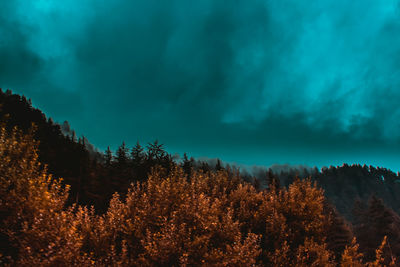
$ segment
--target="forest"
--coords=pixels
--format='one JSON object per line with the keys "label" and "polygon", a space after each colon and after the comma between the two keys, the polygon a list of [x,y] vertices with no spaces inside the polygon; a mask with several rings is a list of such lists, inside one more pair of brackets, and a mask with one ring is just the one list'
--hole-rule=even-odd
{"label": "forest", "polygon": [[67,122],[58,124],[34,107],[29,99],[9,91],[0,91],[0,226],[0,265],[7,266],[349,266],[400,266],[400,174],[381,167],[354,165],[347,165],[298,170],[294,169],[277,172],[269,168],[250,174],[219,160],[214,162],[197,160],[186,155],[176,158],[167,152],[163,144],[157,141],[145,145],[138,143],[131,148],[124,143],[116,150],[100,152],[84,137],[77,137]]}

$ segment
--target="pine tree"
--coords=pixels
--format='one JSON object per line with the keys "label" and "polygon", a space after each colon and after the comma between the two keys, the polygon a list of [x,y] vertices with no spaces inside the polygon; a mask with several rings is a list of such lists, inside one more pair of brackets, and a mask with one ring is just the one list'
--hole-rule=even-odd
{"label": "pine tree", "polygon": [[326,241],[328,249],[334,253],[337,261],[339,261],[342,254],[346,247],[352,242],[353,236],[350,226],[345,220],[337,211],[333,205],[326,203],[325,208],[329,222],[327,233],[327,237]]}
{"label": "pine tree", "polygon": [[223,169],[221,160],[219,159],[218,158],[216,163],[215,170],[218,171],[219,171]]}
{"label": "pine tree", "polygon": [[143,181],[146,177],[147,171],[146,160],[146,156],[143,148],[138,141],[135,146],[132,148],[131,155],[131,164],[132,178],[136,180]]}
{"label": "pine tree", "polygon": [[266,179],[268,184],[268,188],[271,189],[279,189],[280,187],[280,183],[279,179],[275,176],[271,168],[269,168],[266,174]]}
{"label": "pine tree", "polygon": [[191,176],[192,170],[194,166],[194,160],[191,156],[190,160],[185,152],[183,156],[182,168],[184,171],[188,176],[189,177]]}
{"label": "pine tree", "polygon": [[118,149],[116,153],[116,158],[117,164],[121,167],[126,167],[127,164],[129,159],[128,153],[128,149],[126,146],[125,142],[124,141]]}
{"label": "pine tree", "polygon": [[153,161],[160,162],[166,155],[163,144],[159,144],[158,140],[156,140],[152,143],[149,143],[147,147],[147,156],[148,160]]}
{"label": "pine tree", "polygon": [[108,146],[106,151],[105,154],[105,160],[106,166],[109,166],[107,167],[111,166],[112,162],[113,162],[113,158],[112,151],[111,151],[109,146]]}
{"label": "pine tree", "polygon": [[391,209],[385,206],[382,200],[373,195],[369,201],[367,210],[362,213],[362,216],[358,218],[357,222],[354,228],[355,233],[359,241],[360,247],[364,254],[367,260],[372,260],[375,256],[375,251],[385,236],[387,236],[387,243],[390,244],[391,251],[390,253],[387,249],[384,256],[387,258],[392,252],[395,255],[400,255],[400,217]]}
{"label": "pine tree", "polygon": [[158,140],[157,140],[152,143],[149,143],[147,147],[146,162],[147,169],[147,173],[149,173],[153,167],[154,167],[158,166],[162,168],[168,173],[175,164],[174,163],[170,154],[167,153],[164,148],[164,145],[159,143]]}
{"label": "pine tree", "polygon": [[139,140],[133,148],[132,147],[131,156],[134,169],[139,167],[143,164],[145,155],[144,154],[144,150],[142,146],[140,145]]}
{"label": "pine tree", "polygon": [[202,161],[200,166],[199,169],[206,173],[210,171],[211,169],[208,163],[204,161]]}

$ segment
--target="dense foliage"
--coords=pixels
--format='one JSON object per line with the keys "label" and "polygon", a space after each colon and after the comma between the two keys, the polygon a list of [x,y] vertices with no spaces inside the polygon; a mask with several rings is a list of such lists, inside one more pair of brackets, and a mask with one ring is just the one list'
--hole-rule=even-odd
{"label": "dense foliage", "polygon": [[[208,265],[225,266],[378,266],[395,264],[394,256],[400,256],[400,175],[383,168],[355,165],[319,169],[264,170],[248,175],[219,161],[199,161],[184,155],[182,159],[176,159],[166,152],[162,144],[156,141],[143,147],[138,143],[130,149],[124,143],[114,152],[109,149],[101,154],[83,137],[77,139],[67,122],[60,126],[32,106],[29,99],[8,92],[0,92],[0,113],[4,120],[0,127],[0,265],[33,266],[89,266],[129,265],[144,266]],[[298,176],[311,178],[301,180]]]}
{"label": "dense foliage", "polygon": [[[171,167],[169,171],[155,167],[146,180],[133,183],[123,198],[115,193],[105,214],[96,214],[94,209],[74,204],[67,205],[69,187],[60,180],[52,177],[38,159],[37,143],[31,134],[24,134],[15,127],[10,133],[3,124],[0,128],[0,164],[1,260],[2,265],[29,266],[189,266],[197,265],[214,266],[394,266],[396,260],[386,237],[377,245],[373,259],[367,259],[359,250],[359,246],[351,234],[347,237],[330,235],[349,228],[338,229],[336,211],[326,203],[323,190],[309,180],[296,179],[288,188],[272,186],[267,190],[257,190],[253,185],[243,182],[238,173],[230,173],[223,170],[215,172],[193,171],[189,177],[180,166]],[[375,206],[384,204],[371,200],[371,213],[377,213]],[[388,210],[385,217],[391,217]]]}

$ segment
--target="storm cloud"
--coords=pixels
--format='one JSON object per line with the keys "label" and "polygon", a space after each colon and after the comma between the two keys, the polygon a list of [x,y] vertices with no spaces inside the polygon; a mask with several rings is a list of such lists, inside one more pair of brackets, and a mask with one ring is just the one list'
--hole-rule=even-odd
{"label": "storm cloud", "polygon": [[32,98],[33,103],[58,121],[68,120],[73,127],[102,150],[108,145],[115,147],[124,140],[132,145],[138,140],[145,142],[158,138],[172,153],[186,151],[195,156],[219,157],[226,161],[234,161],[246,164],[264,164],[283,163],[317,165],[341,164],[342,162],[374,164],[399,169],[400,152],[400,18],[399,1],[346,0],[325,0],[306,2],[289,0],[251,1],[171,1],[141,0],[135,1],[17,0],[0,2],[0,87],[7,88]]}

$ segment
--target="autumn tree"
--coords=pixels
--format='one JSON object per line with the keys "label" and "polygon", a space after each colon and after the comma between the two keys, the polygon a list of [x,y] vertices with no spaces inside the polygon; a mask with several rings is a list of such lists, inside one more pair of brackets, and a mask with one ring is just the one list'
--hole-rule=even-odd
{"label": "autumn tree", "polygon": [[65,211],[65,206],[68,196],[68,186],[64,187],[61,180],[55,179],[47,173],[46,167],[39,163],[37,149],[38,144],[33,138],[33,129],[29,134],[25,135],[19,130],[15,128],[9,133],[5,130],[5,125],[0,125],[0,155],[1,159],[0,170],[0,193],[1,197],[0,208],[1,213],[0,230],[2,235],[1,246],[2,262],[20,266],[57,265],[59,261],[72,263],[85,262],[84,257],[80,255],[80,237],[76,227],[78,222],[73,220],[74,214],[71,208]]}

